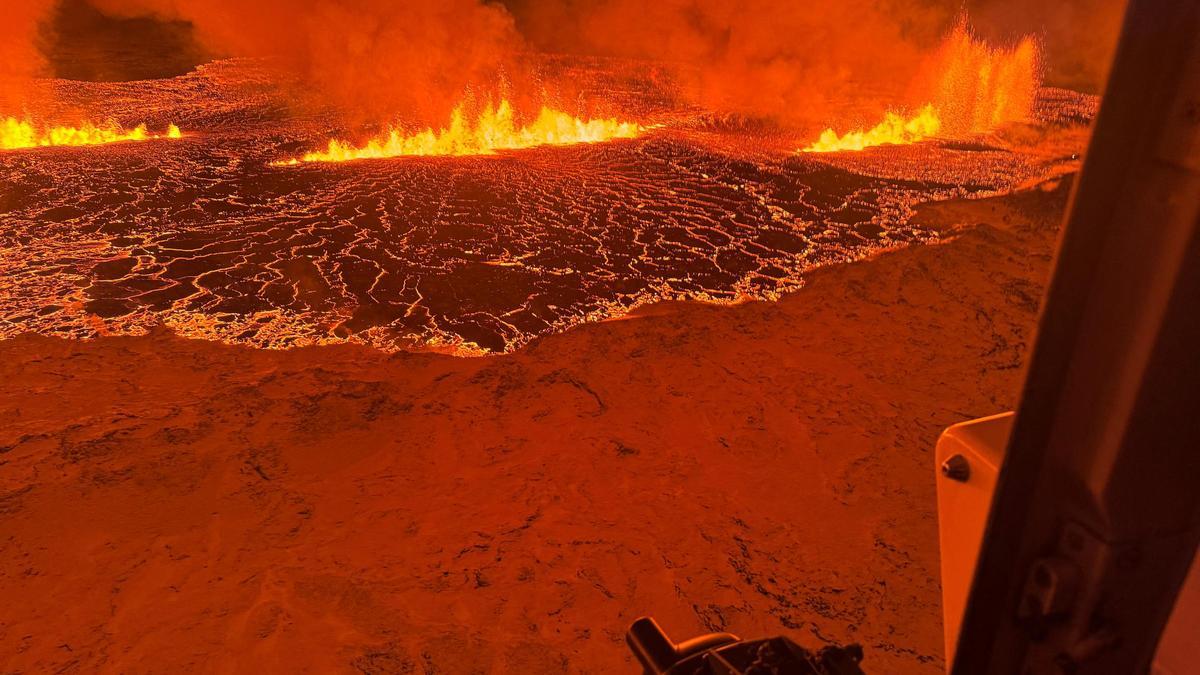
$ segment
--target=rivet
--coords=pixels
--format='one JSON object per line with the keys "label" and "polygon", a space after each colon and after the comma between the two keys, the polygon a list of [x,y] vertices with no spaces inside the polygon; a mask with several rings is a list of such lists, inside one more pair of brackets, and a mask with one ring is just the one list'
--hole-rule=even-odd
{"label": "rivet", "polygon": [[959,482],[967,482],[970,477],[970,465],[966,458],[960,454],[956,454],[947,459],[942,465],[941,469],[944,476],[952,480]]}

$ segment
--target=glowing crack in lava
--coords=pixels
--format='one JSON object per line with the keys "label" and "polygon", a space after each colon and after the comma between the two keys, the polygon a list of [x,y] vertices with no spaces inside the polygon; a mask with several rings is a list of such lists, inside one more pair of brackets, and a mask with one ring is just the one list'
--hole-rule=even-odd
{"label": "glowing crack in lava", "polygon": [[396,127],[358,147],[344,140],[331,140],[326,150],[308,153],[301,158],[278,162],[273,165],[294,165],[304,162],[341,162],[363,159],[379,159],[405,156],[470,155],[488,155],[500,150],[515,150],[547,145],[565,145],[600,142],[638,136],[644,129],[638,124],[609,119],[583,120],[563,112],[543,107],[538,117],[529,125],[518,127],[512,106],[506,99],[496,107],[488,106],[472,124],[468,122],[461,105],[453,111],[449,127],[435,133],[432,129],[407,135]]}
{"label": "glowing crack in lava", "polygon": [[914,117],[907,119],[896,113],[888,113],[884,121],[872,129],[855,131],[840,135],[833,128],[825,130],[818,140],[805,148],[802,152],[817,153],[856,151],[884,145],[910,145],[938,136],[959,137],[989,133],[1006,124],[1026,122],[1031,119],[1040,83],[1040,46],[1034,38],[1025,38],[1012,48],[1006,49],[992,47],[972,34],[964,19],[959,22],[927,65],[927,71],[919,85],[933,101],[924,106]]}
{"label": "glowing crack in lava", "polygon": [[140,335],[164,325],[182,336],[271,349],[350,342],[388,351],[428,350],[466,355],[512,352],[538,339],[666,300],[723,303],[777,299],[803,286],[813,270],[940,239],[939,231],[915,216],[920,203],[997,195],[1076,168],[1099,100],[1052,87],[1041,90],[1035,110],[1042,130],[1029,144],[928,144],[874,152],[814,155],[777,152],[753,129],[722,123],[680,101],[659,81],[642,78],[624,61],[554,56],[543,59],[541,71],[573,80],[587,100],[603,100],[646,126],[636,141],[535,148],[480,158],[309,165],[290,171],[269,164],[324,144],[332,116],[325,110],[293,107],[291,89],[260,86],[275,76],[274,64],[247,59],[212,62],[175,78],[134,82],[54,83],[62,109],[86,111],[85,119],[177,122],[185,131],[185,141],[94,147],[83,162],[71,151],[0,152],[0,339],[31,333],[85,339],[108,335]]}
{"label": "glowing crack in lava", "polygon": [[131,129],[127,129],[113,122],[100,126],[89,122],[76,127],[60,126],[49,126],[39,127],[29,120],[22,120],[12,117],[6,117],[0,125],[0,150],[12,150],[45,147],[68,146],[88,146],[124,142],[182,138],[182,131],[172,123],[164,133],[151,133],[144,123]]}

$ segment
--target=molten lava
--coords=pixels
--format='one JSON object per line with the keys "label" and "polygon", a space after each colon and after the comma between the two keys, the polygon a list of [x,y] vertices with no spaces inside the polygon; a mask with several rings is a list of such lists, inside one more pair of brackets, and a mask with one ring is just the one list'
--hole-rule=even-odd
{"label": "molten lava", "polygon": [[939,115],[932,105],[927,105],[914,117],[907,119],[897,113],[889,112],[882,123],[869,130],[849,132],[840,137],[833,129],[827,129],[817,141],[803,150],[805,152],[820,153],[850,151],[860,151],[869,147],[888,145],[913,144],[937,135],[943,126]]}
{"label": "molten lava", "polygon": [[449,126],[437,132],[428,129],[412,135],[395,128],[359,147],[349,142],[335,139],[330,141],[326,150],[311,152],[301,158],[278,162],[274,165],[294,165],[304,162],[342,162],[361,159],[375,159],[405,156],[464,155],[488,155],[500,150],[514,150],[546,145],[562,145],[599,142],[638,136],[644,129],[638,124],[609,119],[583,120],[563,112],[544,107],[537,118],[530,124],[519,127],[511,104],[506,99],[497,107],[488,106],[472,124],[468,122],[461,106],[453,111]]}
{"label": "molten lava", "polygon": [[9,117],[0,122],[0,150],[8,150],[60,146],[87,146],[132,141],[142,141],[158,139],[178,139],[182,137],[182,131],[172,123],[164,133],[150,133],[145,123],[132,129],[127,129],[113,122],[100,126],[90,123],[85,123],[77,127],[57,126],[39,127],[30,121]]}
{"label": "molten lava", "polygon": [[1032,118],[1034,105],[1041,82],[1040,44],[1035,38],[1027,37],[1011,48],[997,48],[974,36],[965,20],[958,24],[931,61],[921,87],[932,92],[929,96],[944,119],[947,134],[959,136],[989,133],[1006,124],[1029,122]]}
{"label": "molten lava", "polygon": [[916,87],[929,102],[914,118],[906,119],[895,113],[888,113],[883,123],[869,130],[854,131],[840,136],[832,129],[827,129],[818,140],[802,151],[815,153],[857,151],[876,146],[913,144],[936,136],[963,137],[991,132],[1004,125],[1030,121],[1041,79],[1039,42],[1032,38],[1025,38],[1012,48],[995,48],[972,34],[964,19],[955,28],[930,60]]}

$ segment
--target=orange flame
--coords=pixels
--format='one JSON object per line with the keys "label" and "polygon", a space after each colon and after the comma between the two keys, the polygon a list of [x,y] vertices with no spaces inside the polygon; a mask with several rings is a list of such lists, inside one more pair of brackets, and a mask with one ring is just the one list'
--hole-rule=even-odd
{"label": "orange flame", "polygon": [[817,142],[805,148],[803,152],[826,152],[857,151],[876,146],[913,144],[936,136],[960,137],[991,132],[1006,124],[1025,122],[1031,120],[1040,80],[1040,44],[1033,38],[1025,38],[1012,48],[996,48],[973,36],[964,18],[954,29],[928,64],[926,73],[917,86],[933,102],[922,108],[918,115],[908,120],[890,112],[883,123],[868,131],[856,131],[840,136],[832,129],[826,130]]}
{"label": "orange flame", "polygon": [[331,140],[325,151],[310,152],[301,158],[277,162],[273,165],[294,165],[304,162],[342,162],[361,159],[374,159],[413,156],[451,155],[455,156],[495,154],[498,150],[514,150],[546,145],[561,145],[598,142],[638,136],[644,129],[637,124],[610,119],[585,120],[545,107],[530,125],[518,127],[511,104],[504,99],[497,108],[488,106],[472,124],[468,123],[461,106],[452,111],[450,126],[435,133],[432,129],[406,135],[402,130],[394,128],[360,146],[341,140]]}
{"label": "orange flame", "polygon": [[889,112],[882,123],[869,130],[850,132],[840,137],[833,129],[827,129],[816,142],[804,149],[803,152],[820,153],[851,151],[861,151],[871,146],[913,144],[937,135],[941,131],[942,123],[939,115],[932,105],[927,105],[914,117],[906,119],[897,113]]}
{"label": "orange flame", "polygon": [[0,121],[0,150],[9,150],[61,146],[87,146],[132,141],[142,141],[158,139],[182,139],[182,131],[172,123],[165,132],[160,134],[149,132],[146,125],[142,124],[132,129],[126,129],[113,122],[100,126],[90,123],[86,123],[78,127],[57,126],[47,127],[39,127],[29,120],[22,120],[12,117],[8,117]]}

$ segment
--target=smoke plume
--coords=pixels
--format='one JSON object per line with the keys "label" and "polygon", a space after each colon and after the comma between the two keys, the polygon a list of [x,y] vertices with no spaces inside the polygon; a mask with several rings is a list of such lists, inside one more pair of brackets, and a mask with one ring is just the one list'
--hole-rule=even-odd
{"label": "smoke plume", "polygon": [[863,91],[901,89],[918,66],[921,53],[953,15],[937,7],[909,1],[904,7],[874,0],[847,0],[825,3],[778,0],[662,0],[653,4],[638,0],[516,0],[510,3],[524,33],[539,48],[552,51],[577,51],[669,61],[692,67],[695,77],[695,93],[700,104],[719,110],[789,120],[813,119],[847,98],[853,89],[861,100]]}
{"label": "smoke plume", "polygon": [[[914,79],[927,79],[930,61],[945,67],[946,48],[942,41],[967,12],[976,31],[990,43],[1029,51],[1027,36],[1034,35],[1048,50],[1044,66],[1052,84],[1100,92],[1118,31],[1125,0],[1071,0],[1065,3],[1024,0],[842,0],[833,3],[796,0],[663,0],[652,4],[639,0],[510,0],[509,4],[524,35],[540,49],[651,58],[694,66],[698,101],[711,108],[771,117],[786,122],[822,117],[830,110],[845,110],[845,100],[918,104],[917,100],[897,100]],[[981,56],[975,54],[959,67],[968,67]],[[858,113],[869,116],[880,111],[862,108]],[[963,46],[963,32],[954,37]]]}
{"label": "smoke plume", "polygon": [[45,74],[45,60],[39,47],[40,27],[54,5],[54,0],[5,0],[4,17],[0,22],[0,114],[9,113],[19,114],[30,101],[30,79]]}
{"label": "smoke plume", "polygon": [[1019,33],[1035,33],[1043,37],[1047,83],[1093,93],[1102,93],[1126,6],[1126,0],[1072,0],[1068,1],[1022,0],[978,0],[970,5],[970,13],[974,27],[984,37],[990,40],[1006,40]]}
{"label": "smoke plume", "polygon": [[[645,58],[675,65],[686,94],[707,108],[794,123],[827,121],[831,111],[846,111],[846,101],[863,101],[856,113],[867,119],[898,103],[921,103],[903,98],[965,7],[976,30],[994,44],[1012,44],[1031,32],[1044,37],[1050,82],[1099,92],[1120,21],[1124,0],[966,0],[860,0],[657,0],[278,0],[86,0],[101,11],[119,17],[154,17],[189,22],[208,52],[232,56],[270,57],[303,85],[303,90],[345,110],[354,121],[389,122],[399,119],[437,124],[469,93],[482,102],[503,95],[517,98],[518,108],[527,111],[546,88],[570,89],[569,83],[544,83],[534,76],[525,56],[532,50]],[[45,73],[46,62],[39,47],[40,28],[55,9],[56,0],[5,0],[5,19],[0,22],[0,105],[11,110],[29,96],[29,78]]]}
{"label": "smoke plume", "polygon": [[440,121],[469,90],[483,97],[496,96],[495,88],[519,71],[516,61],[522,43],[508,12],[501,6],[473,0],[255,0],[91,0],[101,11],[124,16],[152,14],[160,17],[191,21],[199,38],[214,53],[238,56],[271,57],[301,78],[314,93],[364,119],[383,121],[402,116],[427,121]]}

